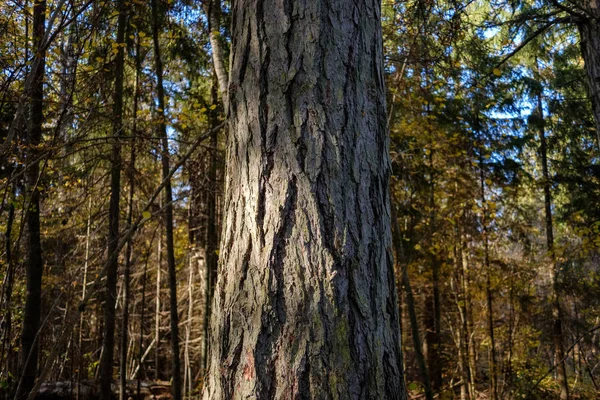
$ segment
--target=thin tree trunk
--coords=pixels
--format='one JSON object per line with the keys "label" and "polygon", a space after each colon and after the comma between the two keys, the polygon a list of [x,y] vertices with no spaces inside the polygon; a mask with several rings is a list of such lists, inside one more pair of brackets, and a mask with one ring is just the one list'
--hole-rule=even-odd
{"label": "thin tree trunk", "polygon": [[[144,326],[146,306],[146,296],[147,274],[148,265],[149,259],[151,253],[148,249],[148,254],[145,261],[142,279],[142,297],[141,301],[140,322],[139,352],[138,353],[138,371],[144,371],[143,365],[144,357],[145,357],[143,349],[144,337]],[[137,399],[140,400],[141,386],[141,374],[134,370],[134,378],[137,374]],[[150,248],[154,241],[156,230],[155,230],[150,243]],[[148,353],[150,349],[149,347]]]}
{"label": "thin tree trunk", "polygon": [[225,54],[224,45],[222,40],[220,31],[221,27],[221,0],[204,0],[202,4],[203,10],[208,20],[209,38],[211,46],[214,71],[217,77],[219,89],[222,96],[224,106],[227,107],[228,103],[227,99],[228,87],[228,75],[225,63]]}
{"label": "thin tree trunk", "polygon": [[[218,238],[216,216],[216,195],[218,186],[217,175],[218,153],[217,155],[218,133],[216,130],[211,137],[211,144],[208,177],[208,186],[206,203],[207,213],[207,223],[205,244],[206,274],[205,312],[204,329],[204,346],[203,369],[206,369],[207,363],[208,335],[210,315],[215,282],[217,277],[218,255]],[[211,129],[218,125],[218,112],[217,109],[210,111],[209,120]],[[218,100],[217,93],[217,86],[214,77],[211,92],[211,101],[215,106]]]}
{"label": "thin tree trunk", "polygon": [[[90,196],[88,203],[88,216],[86,224],[85,254],[84,267],[82,281],[82,289],[81,300],[86,299],[87,279],[89,262],[90,244],[91,221],[92,213],[92,197]],[[82,311],[79,317],[79,335],[78,339],[79,355],[78,354],[79,362],[79,366],[77,375],[78,379],[78,388],[81,383],[81,377],[83,369],[84,358],[83,345],[83,320],[84,316]],[[77,392],[77,400],[79,400],[80,394],[80,389]]]}
{"label": "thin tree trunk", "polygon": [[416,360],[420,372],[422,376],[424,387],[425,396],[427,400],[433,400],[433,393],[426,361],[423,352],[415,306],[415,302],[406,266],[402,267],[402,280],[406,297],[406,302],[411,329]]}
{"label": "thin tree trunk", "polygon": [[537,96],[537,108],[538,126],[540,141],[540,155],[542,167],[542,181],[544,196],[544,202],[547,250],[549,255],[552,278],[552,287],[553,291],[552,295],[553,317],[553,338],[555,355],[558,361],[557,370],[557,381],[560,388],[560,400],[569,400],[569,392],[563,341],[562,322],[562,316],[560,294],[558,284],[558,268],[554,252],[551,182],[549,174],[547,155],[547,145],[545,133],[542,98],[541,92]]}
{"label": "thin tree trunk", "polygon": [[208,376],[203,396],[205,400],[253,398],[301,399],[318,398],[406,400],[400,353],[400,339],[390,226],[388,141],[386,130],[380,3],[336,1],[286,2],[237,0],[232,3],[232,57],[229,99],[230,121],[225,202],[225,219],[220,251],[220,261],[211,322]]}
{"label": "thin tree trunk", "polygon": [[[6,274],[4,278],[2,298],[0,300],[0,311],[2,311],[3,316],[0,321],[2,329],[2,334],[0,356],[0,379],[9,382],[10,371],[9,362],[11,353],[12,341],[12,307],[11,303],[14,281],[14,264],[12,254],[12,232],[15,214],[15,208],[14,204],[16,192],[16,187],[14,184],[10,189],[9,205],[8,214],[6,222],[5,241],[6,268]],[[6,364],[2,363],[6,360]]]}
{"label": "thin tree trunk", "polygon": [[392,232],[392,236],[396,257],[402,260],[399,264],[401,271],[402,284],[404,288],[404,292],[406,297],[406,302],[411,330],[411,335],[413,339],[413,345],[415,353],[416,362],[422,377],[426,400],[433,400],[433,393],[428,369],[423,352],[423,348],[419,330],[418,321],[415,306],[414,296],[410,282],[404,250],[402,243],[402,238],[400,228],[398,225],[395,204],[391,200]]}
{"label": "thin tree trunk", "polygon": [[157,81],[158,115],[159,120],[158,129],[158,135],[161,139],[162,145],[162,151],[161,155],[163,180],[166,180],[164,192],[164,216],[168,274],[169,278],[170,324],[171,347],[172,353],[172,394],[174,400],[181,400],[181,381],[179,343],[179,339],[177,291],[177,282],[174,250],[173,227],[173,205],[171,181],[168,177],[170,170],[170,155],[166,128],[165,97],[163,83],[163,69],[161,57],[159,38],[159,21],[157,0],[151,0],[153,22],[152,26],[153,44],[155,64],[155,72]]}
{"label": "thin tree trunk", "polygon": [[118,12],[116,41],[119,45],[115,60],[114,91],[112,115],[113,123],[112,134],[114,138],[112,143],[111,164],[111,186],[109,212],[108,256],[106,271],[106,277],[104,299],[104,334],[102,344],[102,355],[100,363],[100,400],[109,400],[112,396],[111,386],[113,374],[115,323],[115,307],[117,295],[119,224],[121,185],[121,144],[118,137],[123,136],[123,92],[124,70],[124,48],[119,44],[124,43],[127,14],[125,0],[117,0],[116,6]]}
{"label": "thin tree trunk", "polygon": [[472,328],[470,321],[469,271],[464,248],[465,244],[461,230],[457,228],[457,242],[455,252],[455,260],[458,277],[457,281],[460,291],[457,300],[460,319],[460,335],[459,342],[460,350],[459,354],[462,371],[462,375],[461,398],[475,399],[474,394],[474,370],[472,360],[471,337]]}
{"label": "thin tree trunk", "polygon": [[490,386],[490,399],[495,400],[498,398],[497,385],[497,370],[495,344],[494,329],[493,304],[493,295],[491,287],[491,275],[489,253],[488,216],[488,208],[485,193],[485,177],[483,163],[483,158],[480,154],[479,162],[480,166],[480,195],[482,206],[482,221],[484,241],[484,265],[486,273],[486,283],[485,285],[488,316],[488,333],[490,341],[489,364]]}
{"label": "thin tree trunk", "polygon": [[[25,263],[26,269],[26,296],[21,339],[20,382],[17,387],[15,399],[26,398],[34,385],[37,373],[39,344],[38,333],[40,326],[42,279],[43,275],[43,264],[40,231],[40,193],[38,189],[38,183],[40,171],[39,161],[33,161],[33,165],[28,166],[26,177],[27,210],[26,211],[27,251]],[[34,2],[33,11],[33,47],[36,51],[31,72],[32,79],[28,80],[31,86],[24,88],[30,99],[29,110],[29,117],[27,121],[27,131],[28,159],[35,160],[38,156],[36,149],[42,139],[43,107],[43,83],[45,72],[45,51],[41,50],[45,29],[46,0]]]}
{"label": "thin tree trunk", "polygon": [[[129,320],[130,284],[131,255],[133,242],[132,237],[130,237],[127,242],[125,253],[125,262],[123,278],[124,288],[123,310],[121,330],[120,378],[120,385],[119,400],[126,400],[127,362],[128,356],[129,334],[128,336]],[[127,223],[127,227],[130,228],[132,224],[133,214],[133,203],[135,188],[135,171],[136,149],[137,123],[137,116],[139,92],[139,72],[141,68],[139,39],[136,41],[135,56],[136,74],[135,72],[134,94],[132,116],[133,125],[132,123],[130,158],[130,164],[128,170],[129,189]]]}
{"label": "thin tree trunk", "polygon": [[[426,323],[428,321],[427,332],[425,338],[427,346],[427,361],[433,393],[441,390],[442,382],[442,361],[440,356],[441,342],[441,320],[440,297],[440,283],[439,279],[440,269],[440,261],[436,253],[432,251],[430,257],[432,276],[432,293],[428,298]],[[435,183],[433,159],[434,153],[432,150],[429,155],[430,181],[430,208],[431,212],[429,224],[433,233],[436,231],[436,220]],[[433,236],[430,241],[433,242]]]}
{"label": "thin tree trunk", "polygon": [[155,311],[155,340],[156,344],[155,353],[155,374],[154,379],[159,381],[160,377],[159,373],[160,369],[160,342],[161,344],[160,335],[161,304],[162,266],[162,257],[163,253],[162,248],[162,231],[159,235],[157,247],[157,261],[156,284]]}
{"label": "thin tree trunk", "polygon": [[190,257],[190,262],[188,268],[189,273],[187,290],[188,294],[188,308],[187,321],[185,331],[184,354],[184,381],[183,386],[184,390],[183,397],[189,397],[192,390],[192,381],[190,360],[189,353],[189,345],[192,327],[193,313],[193,289],[194,277],[192,265]]}

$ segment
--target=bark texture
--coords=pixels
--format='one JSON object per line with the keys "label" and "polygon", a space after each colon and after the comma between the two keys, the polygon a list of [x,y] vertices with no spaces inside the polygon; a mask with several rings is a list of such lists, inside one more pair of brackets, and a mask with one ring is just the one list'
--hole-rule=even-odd
{"label": "bark texture", "polygon": [[232,5],[232,51],[229,92],[230,125],[224,206],[225,216],[220,252],[220,262],[211,323],[209,367],[203,399],[406,399],[400,351],[399,323],[392,257],[388,184],[390,168],[386,122],[379,1],[236,0]]}

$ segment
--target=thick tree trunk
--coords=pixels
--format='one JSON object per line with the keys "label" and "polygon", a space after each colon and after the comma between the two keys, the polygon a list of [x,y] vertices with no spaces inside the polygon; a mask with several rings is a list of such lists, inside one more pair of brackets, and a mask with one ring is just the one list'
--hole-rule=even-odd
{"label": "thick tree trunk", "polygon": [[153,23],[152,28],[155,69],[157,83],[158,117],[159,115],[158,134],[162,144],[161,149],[162,177],[166,182],[164,190],[164,219],[169,283],[170,329],[172,360],[172,394],[174,400],[182,400],[179,345],[179,324],[177,294],[177,282],[174,249],[173,226],[173,203],[171,181],[169,177],[170,169],[170,154],[166,127],[165,96],[163,84],[163,70],[159,39],[159,26],[160,26],[157,0],[151,1]]}
{"label": "thick tree trunk", "polygon": [[586,18],[580,18],[578,25],[581,42],[581,50],[584,61],[588,79],[589,92],[592,103],[592,108],[595,122],[598,145],[600,148],[600,25],[598,22],[600,19],[600,0],[586,0],[584,6],[586,13]]}
{"label": "thick tree trunk", "polygon": [[569,392],[564,350],[562,326],[562,317],[560,295],[558,284],[558,270],[554,250],[552,206],[551,184],[548,167],[547,152],[547,145],[545,133],[542,98],[540,92],[537,97],[537,108],[538,126],[540,141],[540,157],[541,159],[544,200],[546,235],[547,249],[550,259],[550,265],[552,277],[552,287],[553,291],[552,295],[553,315],[553,341],[555,354],[558,364],[556,369],[557,373],[557,382],[560,388],[560,400],[569,400]]}
{"label": "thick tree trunk", "polygon": [[[117,292],[118,254],[120,203],[121,179],[121,144],[118,137],[123,135],[123,92],[124,70],[124,48],[120,46],[115,59],[115,79],[112,115],[113,121],[112,134],[115,138],[113,140],[111,158],[111,188],[109,210],[108,257],[107,263],[104,299],[104,334],[102,342],[102,355],[100,365],[100,400],[110,400],[112,396],[111,384],[113,373],[115,325],[115,308]],[[127,20],[125,0],[118,0],[116,6],[119,13],[117,23],[117,33],[116,40],[119,44],[124,43],[126,19]]]}
{"label": "thick tree trunk", "polygon": [[388,185],[390,163],[386,131],[380,17],[380,4],[376,1],[273,1],[239,0],[232,3],[232,58],[229,91],[230,126],[224,210],[226,214],[221,244],[219,273],[213,306],[208,377],[204,393],[205,400],[253,398],[298,399],[406,399],[402,373],[398,315],[392,255]]}
{"label": "thick tree trunk", "polygon": [[[34,386],[38,367],[38,352],[39,346],[38,333],[40,326],[42,279],[43,275],[43,265],[40,228],[40,193],[38,189],[38,183],[40,170],[38,161],[33,161],[33,165],[28,165],[26,177],[27,209],[26,213],[27,239],[27,251],[25,263],[26,269],[26,297],[22,327],[21,344],[20,379],[17,387],[15,399],[19,399],[27,396]],[[43,83],[45,72],[45,51],[38,51],[42,46],[42,41],[45,34],[45,24],[46,0],[36,1],[33,7],[33,47],[36,51],[32,68],[30,72],[32,78],[27,80],[27,86],[25,92],[29,98],[29,117],[27,121],[27,130],[26,141],[28,146],[28,160],[35,160],[38,156],[37,146],[41,143],[43,116]]]}

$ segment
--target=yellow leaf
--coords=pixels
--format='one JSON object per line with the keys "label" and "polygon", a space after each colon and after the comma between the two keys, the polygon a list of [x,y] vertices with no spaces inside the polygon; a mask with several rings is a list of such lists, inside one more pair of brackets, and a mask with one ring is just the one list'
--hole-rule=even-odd
{"label": "yellow leaf", "polygon": [[217,106],[213,104],[213,105],[210,106],[210,110],[212,110],[216,109]]}
{"label": "yellow leaf", "polygon": [[501,76],[501,70],[497,68],[494,68],[493,71],[492,71],[495,76]]}
{"label": "yellow leaf", "polygon": [[148,219],[151,217],[151,213],[148,211],[144,211],[142,214],[143,218]]}

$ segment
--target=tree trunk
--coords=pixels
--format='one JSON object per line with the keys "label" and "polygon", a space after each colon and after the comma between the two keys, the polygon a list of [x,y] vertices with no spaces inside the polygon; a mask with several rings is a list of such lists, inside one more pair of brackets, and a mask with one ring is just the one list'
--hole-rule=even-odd
{"label": "tree trunk", "polygon": [[497,385],[497,370],[494,329],[493,306],[493,295],[491,287],[491,275],[489,253],[489,246],[488,223],[487,217],[488,215],[488,208],[485,193],[485,178],[483,158],[480,154],[479,160],[480,168],[480,192],[482,207],[482,221],[484,241],[484,262],[486,277],[486,282],[485,286],[486,294],[486,300],[488,315],[488,333],[490,341],[489,364],[490,388],[490,399],[495,400],[498,398]]}
{"label": "tree trunk", "polygon": [[163,83],[163,69],[161,57],[159,38],[159,17],[157,0],[151,0],[153,22],[152,26],[155,72],[157,80],[158,114],[159,121],[158,128],[158,135],[161,139],[162,145],[161,161],[162,165],[162,177],[166,182],[164,190],[164,217],[168,273],[169,281],[170,327],[172,358],[172,392],[174,400],[181,400],[181,374],[179,346],[179,326],[177,295],[177,282],[174,249],[173,226],[173,203],[171,182],[169,178],[170,166],[170,156],[166,126],[165,97]]}
{"label": "tree trunk", "polygon": [[391,205],[392,227],[393,241],[396,257],[403,259],[404,262],[399,263],[401,270],[401,276],[402,284],[406,298],[406,303],[411,330],[411,335],[413,339],[413,343],[417,365],[421,374],[423,381],[425,396],[427,400],[433,400],[433,392],[428,367],[423,353],[423,349],[416,311],[414,297],[408,273],[408,266],[406,261],[400,228],[398,224],[395,206],[392,200]]}
{"label": "tree trunk", "polygon": [[558,364],[556,369],[557,373],[557,382],[560,388],[560,400],[569,400],[569,392],[567,376],[563,341],[561,309],[559,288],[558,281],[558,268],[554,252],[552,205],[551,184],[548,167],[547,152],[547,146],[545,132],[542,99],[540,92],[537,97],[537,108],[538,126],[540,141],[540,155],[542,167],[542,182],[543,186],[547,249],[550,259],[553,291],[552,295],[553,317],[553,337],[555,356],[557,360]]}
{"label": "tree trunk", "polygon": [[[160,371],[160,349],[161,339],[160,335],[161,321],[161,297],[162,275],[162,255],[163,257],[162,242],[163,238],[161,230],[159,233],[157,248],[157,261],[156,284],[155,311],[155,340],[156,344],[155,351],[155,369],[154,380],[161,380]],[[160,200],[159,204],[163,202]]]}
{"label": "tree trunk", "polygon": [[582,8],[586,10],[586,17],[579,19],[578,25],[581,42],[581,50],[585,65],[588,81],[589,92],[592,104],[592,109],[596,126],[597,144],[600,149],[600,25],[598,21],[600,18],[600,1],[596,0],[587,0]]}
{"label": "tree trunk", "polygon": [[416,314],[414,298],[406,266],[402,267],[402,281],[406,296],[406,302],[412,335],[416,361],[423,380],[425,396],[426,400],[433,400],[433,393],[428,369],[423,352],[422,341],[420,335],[417,316]]}
{"label": "tree trunk", "polygon": [[[208,341],[209,320],[211,312],[210,306],[212,302],[215,284],[217,276],[218,260],[218,241],[216,205],[216,196],[218,188],[217,176],[218,156],[217,152],[218,138],[218,130],[211,135],[211,146],[209,159],[208,186],[206,201],[207,215],[205,249],[206,269],[205,306],[204,333],[205,355],[208,345]],[[212,130],[218,125],[218,109],[210,111],[209,118],[209,123]],[[211,89],[211,103],[215,105],[218,100],[216,83],[213,77],[213,85]],[[203,369],[206,370],[207,364],[207,357],[203,356]]]}
{"label": "tree trunk", "polygon": [[228,76],[225,64],[225,53],[223,43],[220,32],[221,24],[221,0],[205,0],[202,4],[203,10],[208,21],[209,37],[211,46],[213,66],[218,81],[219,91],[222,96],[224,106],[227,106]]}
{"label": "tree trunk", "polygon": [[0,347],[0,379],[12,385],[11,378],[10,363],[13,339],[12,334],[12,303],[11,305],[13,291],[15,270],[12,253],[12,232],[15,216],[15,212],[16,184],[13,184],[10,189],[9,205],[8,214],[6,222],[5,241],[6,271],[2,285],[2,295],[0,299],[0,311],[3,315],[0,319],[1,338]]}
{"label": "tree trunk", "polygon": [[[22,326],[20,372],[20,381],[17,386],[15,399],[19,399],[27,396],[34,386],[38,365],[38,352],[39,346],[38,333],[40,326],[42,279],[43,275],[43,264],[40,231],[40,193],[38,189],[38,183],[40,171],[39,161],[33,161],[26,171],[26,191],[28,200],[26,213],[27,241],[27,251],[25,263],[26,269],[26,298]],[[28,147],[28,160],[35,160],[38,156],[37,146],[41,143],[43,116],[43,83],[45,72],[45,51],[41,50],[45,29],[46,0],[36,1],[33,7],[33,47],[35,51],[33,64],[28,82],[31,86],[24,88],[30,100],[26,140]]]}
{"label": "tree trunk", "polygon": [[[440,297],[440,283],[439,279],[440,271],[440,261],[438,256],[434,250],[430,250],[430,258],[432,274],[432,288],[431,295],[427,296],[427,302],[426,306],[427,312],[426,321],[427,329],[425,337],[427,352],[427,361],[430,379],[433,393],[441,390],[442,384],[442,361],[440,356],[441,344],[441,320]],[[433,162],[434,152],[430,151],[429,157],[430,179],[430,221],[431,231],[436,233],[437,227],[437,217],[435,197],[435,171]],[[430,237],[430,244],[434,243],[433,233]]]}
{"label": "tree trunk", "polygon": [[[129,325],[130,280],[131,258],[133,243],[132,236],[127,241],[125,255],[125,263],[123,275],[124,292],[123,311],[121,328],[120,379],[120,383],[119,400],[126,400],[127,363],[129,339],[128,331]],[[139,78],[141,67],[139,38],[135,45],[135,65],[136,69],[135,74],[133,107],[132,114],[132,126],[131,137],[130,162],[128,170],[129,190],[128,198],[127,227],[131,228],[133,217],[133,205],[135,189],[135,171],[136,149],[137,123],[137,116],[139,92]]]}
{"label": "tree trunk", "polygon": [[266,2],[254,0],[239,0],[232,3],[232,57],[229,99],[230,125],[224,210],[226,214],[220,251],[220,266],[213,306],[208,377],[203,396],[206,400],[253,398],[405,399],[391,242],[388,184],[390,165],[386,129],[379,2],[314,1]]}
{"label": "tree trunk", "polygon": [[[123,135],[123,92],[124,70],[124,48],[119,45],[115,60],[114,92],[112,113],[113,123],[112,135],[115,137],[112,144],[111,163],[111,187],[109,213],[108,254],[104,299],[104,334],[102,344],[103,350],[100,365],[100,400],[109,400],[112,396],[111,385],[113,373],[115,322],[115,309],[117,290],[119,224],[121,177],[121,144],[118,137]],[[127,18],[125,0],[117,0],[118,17],[116,43],[124,43],[126,22]]]}

